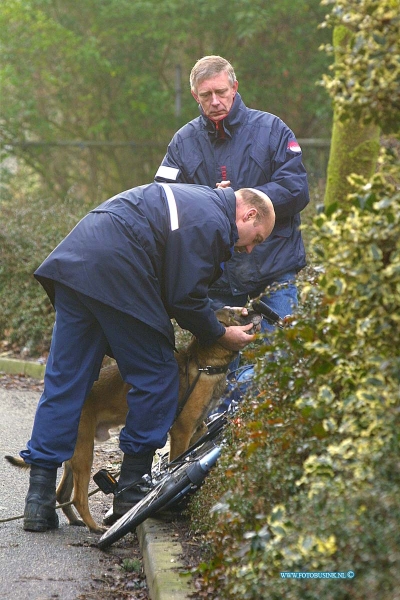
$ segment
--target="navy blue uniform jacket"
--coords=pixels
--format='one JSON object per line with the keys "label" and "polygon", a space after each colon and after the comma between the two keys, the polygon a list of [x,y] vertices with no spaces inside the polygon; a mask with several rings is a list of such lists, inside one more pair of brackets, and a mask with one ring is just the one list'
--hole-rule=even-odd
{"label": "navy blue uniform jacket", "polygon": [[275,278],[287,272],[300,270],[306,263],[304,246],[299,229],[301,212],[309,202],[309,196],[306,172],[302,162],[302,153],[293,133],[282,120],[272,114],[247,108],[237,93],[228,116],[222,121],[223,129],[222,137],[218,132],[214,122],[204,115],[200,106],[201,115],[184,126],[175,134],[155,178],[156,181],[173,181],[191,184],[201,184],[213,187],[222,180],[230,180],[232,189],[236,190],[245,187],[258,188],[269,196],[274,206],[276,217],[276,223],[272,234],[265,242],[254,249],[251,254],[235,254],[224,270],[224,274],[213,287],[216,291],[235,295],[261,290]]}
{"label": "navy blue uniform jacket", "polygon": [[221,275],[221,265],[231,257],[233,246],[238,238],[236,223],[236,198],[232,189],[214,190],[204,186],[171,185],[176,203],[177,219],[172,228],[171,214],[163,186],[155,183],[126,190],[103,203],[83,218],[34,273],[54,303],[54,280],[138,319],[164,334],[174,344],[174,334],[170,318],[175,318],[181,327],[190,331],[204,344],[213,343],[226,331],[216,318],[208,298],[209,284]]}

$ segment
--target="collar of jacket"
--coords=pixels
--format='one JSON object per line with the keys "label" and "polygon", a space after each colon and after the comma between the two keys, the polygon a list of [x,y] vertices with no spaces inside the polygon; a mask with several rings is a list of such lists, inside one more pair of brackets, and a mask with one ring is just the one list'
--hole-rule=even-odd
{"label": "collar of jacket", "polygon": [[[226,136],[230,138],[232,135],[231,133],[233,128],[243,122],[246,107],[243,102],[239,93],[237,91],[231,109],[227,116],[219,123],[222,123]],[[207,131],[216,138],[218,138],[218,133],[215,122],[208,118],[204,113],[200,104],[199,109],[201,114],[201,118],[204,126]]]}
{"label": "collar of jacket", "polygon": [[231,188],[217,188],[213,190],[219,197],[222,201],[222,206],[230,222],[231,226],[231,234],[230,239],[232,248],[236,242],[239,238],[238,232],[236,224],[236,198],[234,190]]}

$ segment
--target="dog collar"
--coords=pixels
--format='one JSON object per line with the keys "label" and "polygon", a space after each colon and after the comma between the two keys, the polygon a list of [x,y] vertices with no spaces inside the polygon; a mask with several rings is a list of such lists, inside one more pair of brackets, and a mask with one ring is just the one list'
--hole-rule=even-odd
{"label": "dog collar", "polygon": [[229,362],[228,364],[222,366],[216,367],[209,366],[203,367],[199,367],[198,370],[199,372],[203,372],[207,374],[208,375],[222,374],[226,372],[229,366]]}
{"label": "dog collar", "polygon": [[[176,418],[180,413],[187,400],[190,396],[196,385],[202,373],[209,375],[213,375],[226,373],[228,371],[230,363],[225,364],[227,365],[213,367],[211,366],[200,367],[197,362],[197,374],[190,386],[187,387],[181,406],[177,411]],[[186,373],[187,383],[189,380],[188,362],[186,365]]]}

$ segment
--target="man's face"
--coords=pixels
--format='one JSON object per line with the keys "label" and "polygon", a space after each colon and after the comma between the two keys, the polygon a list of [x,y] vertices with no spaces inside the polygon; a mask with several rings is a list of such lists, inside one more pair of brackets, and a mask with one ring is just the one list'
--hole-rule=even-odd
{"label": "man's face", "polygon": [[262,220],[258,222],[250,214],[247,219],[246,216],[236,223],[238,231],[239,238],[235,245],[235,251],[243,253],[251,253],[255,246],[262,243],[271,233],[271,225],[268,223]]}
{"label": "man's face", "polygon": [[192,91],[192,95],[201,106],[205,115],[214,121],[219,121],[225,118],[228,114],[231,108],[238,86],[237,80],[232,86],[229,80],[227,72],[222,72],[213,77],[202,81],[198,84],[196,92]]}

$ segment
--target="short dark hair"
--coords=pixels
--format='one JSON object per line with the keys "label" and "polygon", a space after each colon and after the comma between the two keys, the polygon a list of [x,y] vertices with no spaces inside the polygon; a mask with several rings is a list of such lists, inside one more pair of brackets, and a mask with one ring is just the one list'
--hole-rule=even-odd
{"label": "short dark hair", "polygon": [[222,72],[226,72],[232,86],[235,83],[236,77],[233,67],[227,60],[217,55],[209,55],[198,60],[195,64],[190,74],[190,86],[192,91],[196,91],[198,84],[202,81],[213,77]]}

